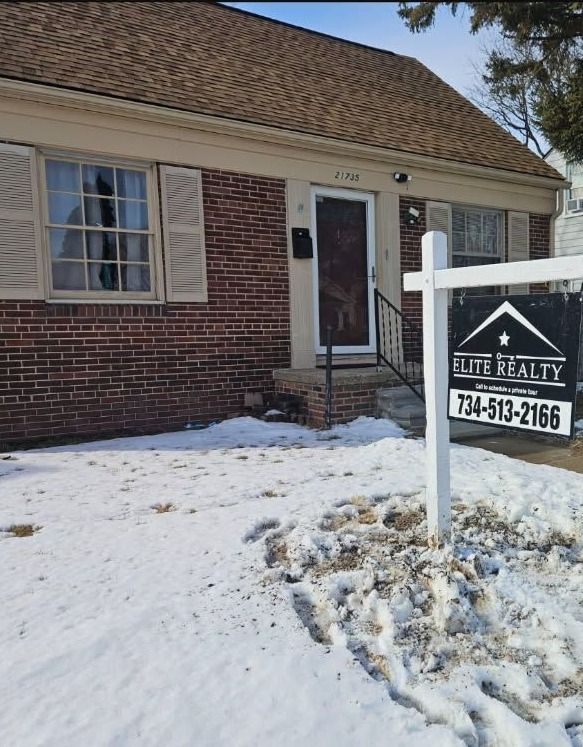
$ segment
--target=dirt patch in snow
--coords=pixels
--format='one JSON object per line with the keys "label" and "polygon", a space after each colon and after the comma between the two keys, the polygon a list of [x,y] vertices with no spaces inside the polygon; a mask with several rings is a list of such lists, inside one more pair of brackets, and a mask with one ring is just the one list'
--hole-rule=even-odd
{"label": "dirt patch in snow", "polygon": [[[293,606],[313,640],[323,645],[345,645],[372,678],[384,682],[395,701],[420,711],[430,723],[447,723],[467,745],[583,744],[583,641],[579,621],[583,619],[583,552],[577,538],[554,531],[536,534],[525,525],[508,523],[489,503],[453,506],[453,545],[441,551],[427,549],[424,505],[417,499],[389,497],[364,499],[359,495],[327,512],[315,526],[299,525],[287,531],[279,529],[264,535],[270,578],[289,584]],[[579,598],[572,598],[558,620],[556,597],[565,578],[580,578]]]}

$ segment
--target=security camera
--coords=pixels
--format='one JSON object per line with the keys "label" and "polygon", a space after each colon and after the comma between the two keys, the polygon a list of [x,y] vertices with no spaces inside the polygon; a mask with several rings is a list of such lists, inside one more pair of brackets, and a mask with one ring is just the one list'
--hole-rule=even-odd
{"label": "security camera", "polygon": [[410,179],[412,178],[410,174],[399,172],[394,172],[393,176],[396,182],[399,183],[405,183],[412,180]]}
{"label": "security camera", "polygon": [[420,214],[419,210],[413,207],[409,207],[406,215],[404,220],[406,225],[410,226],[414,226],[418,224]]}

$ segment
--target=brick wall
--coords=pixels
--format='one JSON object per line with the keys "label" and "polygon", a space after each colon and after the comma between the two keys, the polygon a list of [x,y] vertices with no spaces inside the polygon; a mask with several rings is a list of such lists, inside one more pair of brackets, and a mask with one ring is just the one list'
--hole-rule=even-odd
{"label": "brick wall", "polygon": [[[376,404],[377,394],[379,383],[362,383],[335,384],[333,390],[332,415],[331,420],[333,424],[348,422],[360,416],[375,416],[377,408]],[[303,401],[301,412],[307,424],[319,428],[325,426],[325,386],[321,384],[307,384],[296,382],[278,381],[276,387],[278,393],[293,394],[301,397]]]}
{"label": "brick wall", "polygon": [[[425,201],[401,196],[399,203],[400,237],[401,265],[401,288],[403,288],[402,277],[406,272],[415,272],[421,270],[421,239],[426,230],[426,216]],[[403,313],[419,326],[422,327],[422,301],[420,292],[406,292],[402,291],[401,298],[402,309]],[[406,225],[405,220],[410,207],[416,208],[419,212],[419,219],[417,225],[410,226]]]}
{"label": "brick wall", "polygon": [[[425,201],[402,196],[399,205],[400,221],[401,253],[401,273],[421,271],[421,239],[426,230],[426,220]],[[529,214],[529,244],[530,260],[550,257],[550,216],[541,214]],[[420,293],[402,292],[402,311],[421,327],[422,324],[422,305]],[[414,226],[405,226],[405,220],[409,207],[413,207],[420,211],[419,223]],[[532,293],[548,292],[548,284],[531,284],[530,289]],[[506,244],[505,248],[506,260],[508,256],[508,217],[505,213],[505,238]]]}
{"label": "brick wall", "polygon": [[[529,214],[529,259],[541,259],[550,257],[550,216],[542,214]],[[549,292],[548,283],[530,284],[529,289],[531,293],[544,293]]]}
{"label": "brick wall", "polygon": [[290,366],[289,300],[286,231],[285,181],[205,169],[203,178],[209,302],[205,304],[130,305],[48,304],[41,302],[0,302],[0,338],[4,343],[0,352],[0,444],[67,435],[94,435],[121,431],[148,432],[181,427],[188,419],[205,419],[241,413],[246,391],[272,392],[272,368]]}

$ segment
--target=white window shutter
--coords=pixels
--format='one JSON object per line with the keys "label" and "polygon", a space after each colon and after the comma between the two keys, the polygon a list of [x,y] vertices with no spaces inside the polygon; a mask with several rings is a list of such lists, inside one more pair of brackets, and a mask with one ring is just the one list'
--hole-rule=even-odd
{"label": "white window shutter", "polygon": [[202,187],[201,170],[164,165],[160,167],[161,181],[162,217],[166,274],[167,300],[177,302],[204,302],[208,300],[207,288]]}
{"label": "white window shutter", "polygon": [[0,299],[44,299],[43,267],[40,236],[35,154],[33,148],[0,143]]}
{"label": "white window shutter", "polygon": [[[529,217],[528,213],[518,212],[508,212],[508,261],[527,261],[529,258]],[[509,294],[527,294],[529,289],[527,284],[509,286]]]}
{"label": "white window shutter", "polygon": [[426,206],[426,231],[440,231],[446,234],[447,238],[448,260],[448,266],[452,267],[452,245],[451,216],[451,205],[448,203],[432,201],[427,201]]}

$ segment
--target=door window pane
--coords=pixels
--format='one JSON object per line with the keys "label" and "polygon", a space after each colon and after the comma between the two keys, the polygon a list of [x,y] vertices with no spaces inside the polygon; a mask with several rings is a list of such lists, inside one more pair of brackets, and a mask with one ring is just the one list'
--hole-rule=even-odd
{"label": "door window pane", "polygon": [[369,342],[369,321],[367,227],[367,203],[360,201],[318,196],[316,202],[319,303],[319,344],[325,346],[327,326],[331,326],[334,331],[333,343],[335,347],[348,346],[367,346]]}

